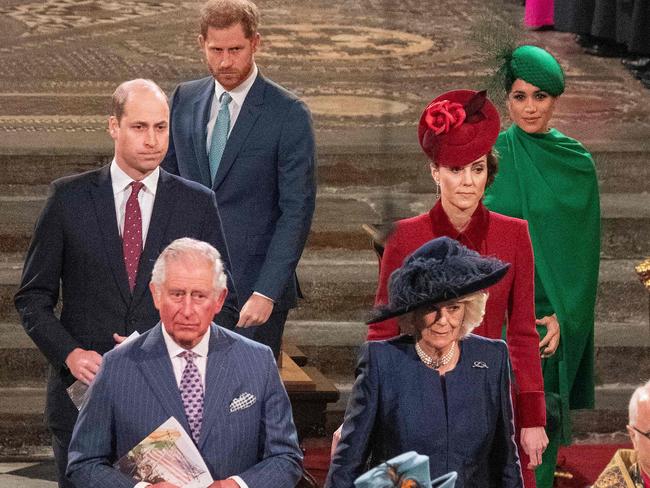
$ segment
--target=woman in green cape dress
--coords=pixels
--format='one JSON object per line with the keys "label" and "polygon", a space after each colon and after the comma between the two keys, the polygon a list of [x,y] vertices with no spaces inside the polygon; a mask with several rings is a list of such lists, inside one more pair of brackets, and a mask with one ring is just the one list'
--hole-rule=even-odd
{"label": "woman in green cape dress", "polygon": [[536,46],[520,46],[508,56],[501,70],[508,95],[507,104],[513,124],[500,135],[495,146],[499,154],[500,170],[492,186],[486,191],[485,204],[491,211],[528,220],[535,259],[535,295],[538,330],[542,339],[540,345],[547,406],[547,432],[549,444],[536,475],[538,488],[552,487],[559,445],[571,441],[570,409],[593,408],[594,400],[593,353],[594,329],[594,312],[598,280],[600,241],[600,214],[598,184],[593,159],[587,150],[577,141],[548,126],[556,101],[564,90],[564,75],[559,63],[550,53]]}

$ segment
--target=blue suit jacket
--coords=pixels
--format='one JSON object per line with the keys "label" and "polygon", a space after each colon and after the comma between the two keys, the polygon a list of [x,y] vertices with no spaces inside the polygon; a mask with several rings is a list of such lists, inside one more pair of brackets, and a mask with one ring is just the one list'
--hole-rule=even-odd
{"label": "blue suit jacket", "polygon": [[461,354],[457,366],[445,375],[446,389],[446,403],[439,374],[424,365],[416,355],[412,336],[401,336],[391,340],[366,343],[362,348],[355,382],[345,416],[341,438],[332,461],[326,484],[327,488],[350,488],[355,479],[365,471],[368,464],[374,466],[407,451],[414,451],[430,457],[431,479],[452,471],[458,471],[457,488],[482,487],[522,487],[521,471],[515,444],[510,393],[508,352],[504,342],[470,335],[461,342]]}
{"label": "blue suit jacket", "polygon": [[[20,288],[15,297],[15,303],[26,331],[50,363],[46,415],[50,428],[71,432],[78,412],[64,389],[75,380],[64,364],[68,354],[77,347],[93,350],[103,354],[115,345],[112,334],[128,335],[134,331],[145,332],[160,320],[148,287],[153,265],[162,250],[172,241],[181,237],[191,237],[209,242],[219,250],[228,268],[229,258],[214,194],[199,185],[161,171],[146,241],[140,260],[135,288],[131,294],[123,258],[122,241],[119,235],[109,165],[100,169],[56,180],[51,186],[51,193],[37,223],[26,259]],[[59,319],[55,314],[61,289],[63,302]],[[237,316],[232,302],[230,315]]]}
{"label": "blue suit jacket", "polygon": [[[251,488],[293,488],[301,475],[301,455],[292,418],[290,402],[280,379],[275,361],[269,348],[212,324],[207,365],[204,404],[204,415],[198,447],[215,481],[238,474]],[[171,416],[175,417],[189,434],[189,428],[160,325],[141,337],[105,355],[103,364],[91,387],[89,399],[81,410],[72,438],[69,454],[68,474],[76,486],[105,488],[134,487],[135,481],[112,467],[114,463]],[[229,406],[232,400],[246,392],[256,396],[253,406],[230,413]]]}
{"label": "blue suit jacket", "polygon": [[295,305],[298,294],[295,269],[307,239],[315,204],[315,146],[310,114],[305,105],[288,91],[258,74],[247,96],[228,139],[215,179],[211,185],[206,145],[206,129],[214,93],[214,78],[208,77],[179,85],[172,96],[171,109],[170,146],[162,167],[173,173],[213,188],[216,194],[230,253],[241,306],[254,290],[273,299],[277,310],[285,310]]}

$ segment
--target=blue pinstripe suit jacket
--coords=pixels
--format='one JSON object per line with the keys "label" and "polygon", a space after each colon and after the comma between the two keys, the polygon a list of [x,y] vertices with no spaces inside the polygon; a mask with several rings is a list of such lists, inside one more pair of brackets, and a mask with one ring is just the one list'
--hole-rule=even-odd
{"label": "blue pinstripe suit jacket", "polygon": [[[219,480],[238,474],[251,488],[271,488],[294,487],[301,474],[302,457],[292,416],[290,403],[269,348],[212,324],[207,365],[203,423],[198,447],[214,479]],[[88,400],[81,410],[74,430],[69,453],[68,475],[77,487],[133,487],[137,482],[113,468],[112,464],[172,415],[190,432],[161,328],[159,324],[134,341],[106,354],[100,371],[93,382]],[[251,407],[230,413],[229,407],[232,400],[247,391],[258,399]]]}

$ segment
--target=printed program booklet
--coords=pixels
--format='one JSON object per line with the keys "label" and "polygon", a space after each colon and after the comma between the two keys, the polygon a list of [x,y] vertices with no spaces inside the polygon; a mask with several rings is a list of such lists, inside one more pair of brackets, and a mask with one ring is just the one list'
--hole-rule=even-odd
{"label": "printed program booklet", "polygon": [[123,457],[115,463],[115,467],[121,472],[139,481],[151,483],[168,482],[184,488],[204,488],[210,485],[213,480],[201,455],[189,435],[181,425],[174,417],[171,417],[144,439]]}

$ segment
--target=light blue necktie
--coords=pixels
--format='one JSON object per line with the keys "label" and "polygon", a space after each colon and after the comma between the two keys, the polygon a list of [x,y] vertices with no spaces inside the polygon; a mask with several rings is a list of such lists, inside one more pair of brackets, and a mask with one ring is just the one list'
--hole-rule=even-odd
{"label": "light blue necktie", "polygon": [[228,107],[233,98],[225,91],[221,96],[221,104],[214,127],[211,140],[209,155],[208,154],[211,179],[213,183],[226,145],[230,124],[230,115]]}

